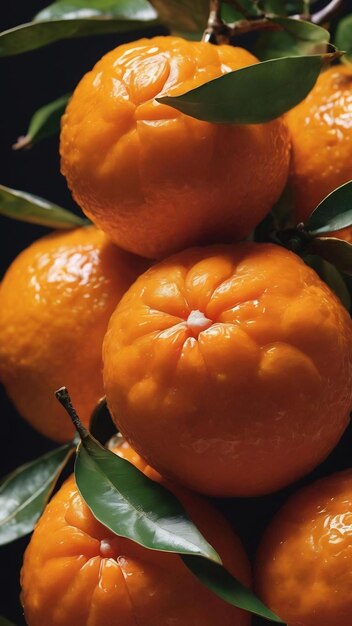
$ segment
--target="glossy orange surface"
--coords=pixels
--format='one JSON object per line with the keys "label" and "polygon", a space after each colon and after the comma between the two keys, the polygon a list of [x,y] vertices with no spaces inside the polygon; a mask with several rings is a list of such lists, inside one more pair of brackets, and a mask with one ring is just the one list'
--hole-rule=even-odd
{"label": "glossy orange surface", "polygon": [[190,245],[213,241],[241,239],[265,216],[279,196],[287,180],[289,161],[289,141],[286,127],[281,119],[260,125],[224,125],[201,122],[155,100],[162,95],[179,95],[223,74],[257,62],[254,56],[244,49],[230,46],[188,41],[168,36],[141,40],[120,46],[103,57],[78,85],[63,117],[61,139],[62,171],[76,200],[86,214],[120,246],[143,256],[159,258]]}
{"label": "glossy orange surface", "polygon": [[[238,626],[250,626],[250,615],[227,604],[201,585],[189,571],[178,556],[145,549],[129,540],[119,538],[97,522],[82,499],[72,476],[50,502],[37,526],[25,555],[21,577],[22,591],[21,597],[28,626],[121,626]],[[178,495],[192,518],[222,557],[226,567],[245,584],[250,585],[250,567],[240,541],[220,514],[207,502],[194,494],[178,491]],[[129,454],[125,447],[119,452],[142,470],[144,463],[136,454]]]}
{"label": "glossy orange surface", "polygon": [[54,396],[55,390],[64,385],[68,387],[81,418],[86,423],[99,398],[103,395],[101,348],[109,318],[120,298],[140,272],[146,268],[145,261],[117,249],[102,232],[93,227],[86,227],[67,232],[60,232],[41,238],[20,254],[7,271],[0,287],[0,379],[21,415],[43,434],[57,441],[69,440],[75,430]]}
{"label": "glossy orange surface", "polygon": [[218,496],[266,494],[290,483],[316,466],[334,447],[348,423],[352,390],[352,325],[348,313],[320,278],[295,255],[276,245],[244,243],[186,250],[153,267],[139,278],[126,293],[111,318],[103,347],[104,381],[109,407],[120,430],[138,452],[160,473],[197,491]]}
{"label": "glossy orange surface", "polygon": [[[322,199],[337,187],[352,179],[352,68],[346,64],[332,67],[321,74],[315,86],[305,100],[286,115],[286,121],[290,131],[292,141],[291,184],[294,196],[296,214],[298,221],[305,221]],[[348,240],[352,240],[352,233],[347,233]]]}
{"label": "glossy orange surface", "polygon": [[258,555],[257,574],[257,585],[262,598],[290,626],[350,626],[352,613],[352,470],[348,470],[319,481],[293,495],[279,513],[269,527],[265,535]]}

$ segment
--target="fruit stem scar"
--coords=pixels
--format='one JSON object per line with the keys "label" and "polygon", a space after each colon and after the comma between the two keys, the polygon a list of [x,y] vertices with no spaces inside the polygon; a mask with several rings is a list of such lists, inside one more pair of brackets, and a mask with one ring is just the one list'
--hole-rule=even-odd
{"label": "fruit stem scar", "polygon": [[213,323],[213,321],[206,317],[205,317],[204,313],[198,310],[192,310],[188,317],[186,321],[187,328],[189,328],[195,338],[198,338],[199,333],[209,328]]}

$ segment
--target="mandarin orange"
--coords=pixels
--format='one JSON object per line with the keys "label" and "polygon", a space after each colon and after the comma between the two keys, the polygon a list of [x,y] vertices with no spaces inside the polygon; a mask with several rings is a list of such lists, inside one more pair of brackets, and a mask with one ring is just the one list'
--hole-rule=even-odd
{"label": "mandarin orange", "polygon": [[[50,502],[38,524],[25,554],[21,577],[22,589],[21,597],[28,626],[125,626],[167,626],[216,626],[220,623],[225,626],[250,626],[250,615],[226,603],[204,587],[189,571],[177,555],[149,550],[113,534],[95,519],[80,495],[72,476]],[[242,545],[225,520],[209,503],[193,494],[178,490],[178,495],[191,517],[220,554],[228,570],[246,585],[250,585],[250,567]],[[145,466],[143,461],[124,447],[116,451],[141,469]]]}
{"label": "mandarin orange", "polygon": [[352,611],[351,587],[352,583],[352,470],[347,470],[316,482],[292,496],[276,516],[265,533],[258,555],[257,568],[257,582],[258,590],[264,601],[290,626],[350,626]]}
{"label": "mandarin orange", "polygon": [[75,431],[54,396],[55,390],[64,384],[70,387],[82,419],[86,424],[96,403],[103,394],[101,350],[102,342],[109,318],[120,298],[140,272],[146,268],[146,262],[115,247],[102,232],[91,226],[67,232],[59,232],[43,237],[30,246],[17,257],[6,273],[0,288],[0,379],[21,415],[33,426],[43,434],[57,441],[67,441]]}
{"label": "mandarin orange", "polygon": [[76,200],[86,214],[121,247],[146,257],[159,258],[190,245],[244,238],[266,214],[280,195],[287,179],[289,162],[289,142],[287,129],[282,119],[255,125],[228,125],[207,123],[190,117],[156,100],[157,96],[181,94],[223,74],[258,62],[247,50],[231,46],[189,41],[176,37],[167,36],[141,40],[120,46],[103,57],[78,85],[63,117],[61,139],[62,171]]}
{"label": "mandarin orange", "polygon": [[325,283],[294,254],[278,246],[267,244],[242,243],[187,250],[156,265],[138,278],[122,299],[111,318],[103,346],[104,382],[109,407],[118,427],[134,448],[161,474],[197,491],[216,496],[246,496],[267,493],[290,483],[316,466],[334,447],[348,423],[352,397],[352,322],[347,312]]}
{"label": "mandarin orange", "polygon": [[[336,188],[352,179],[352,68],[345,64],[332,67],[321,74],[316,84],[305,100],[286,114],[286,121],[291,134],[292,150],[290,183],[293,191],[297,220],[304,222],[321,200]],[[348,230],[343,233],[351,241],[352,235]]]}

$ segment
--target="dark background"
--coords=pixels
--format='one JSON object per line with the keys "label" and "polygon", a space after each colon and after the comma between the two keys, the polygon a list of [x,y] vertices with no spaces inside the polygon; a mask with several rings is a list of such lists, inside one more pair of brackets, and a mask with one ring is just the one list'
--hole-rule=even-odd
{"label": "dark background", "polygon": [[[125,41],[138,38],[144,33],[134,33],[128,36],[105,36],[60,42],[39,50],[0,60],[1,92],[0,139],[0,184],[37,194],[80,213],[74,204],[59,170],[58,138],[47,139],[30,150],[15,152],[10,148],[19,135],[25,134],[31,114],[39,107],[72,90],[84,73],[108,50]],[[18,415],[0,387],[0,417],[1,421],[0,478],[21,464],[33,459],[53,447],[53,444],[32,430]],[[263,529],[274,512],[297,485],[274,496],[241,501],[236,500],[218,503],[237,528],[252,556]],[[24,624],[18,597],[19,591],[18,576],[27,540],[20,540],[6,547],[0,547],[0,614],[12,620],[19,626]],[[0,277],[20,251],[35,239],[46,233],[46,229],[0,217]],[[1,30],[29,21],[34,14],[49,4],[48,0],[13,0],[1,7]],[[322,466],[302,482],[306,483],[317,477],[349,466],[352,432],[349,428],[339,446]],[[352,2],[346,2],[344,10],[352,9]]]}

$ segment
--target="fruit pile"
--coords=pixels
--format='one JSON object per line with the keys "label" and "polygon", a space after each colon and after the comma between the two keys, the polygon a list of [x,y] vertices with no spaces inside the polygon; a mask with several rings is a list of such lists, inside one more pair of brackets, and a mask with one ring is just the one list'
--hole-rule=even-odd
{"label": "fruit pile", "polygon": [[[250,626],[254,615],[291,626],[351,626],[352,528],[352,469],[325,478],[295,492],[271,522],[261,542],[253,573],[240,539],[208,497],[237,499],[265,496],[294,483],[319,465],[335,448],[348,425],[352,404],[352,326],[350,308],[352,253],[352,69],[323,43],[323,52],[279,55],[263,64],[246,49],[229,44],[237,28],[269,21],[285,31],[261,34],[262,44],[279,34],[292,39],[292,24],[315,43],[325,30],[296,16],[250,15],[229,25],[217,5],[217,21],[212,13],[202,42],[174,35],[160,35],[126,43],[107,53],[78,84],[62,117],[60,141],[61,167],[73,196],[89,222],[37,199],[3,187],[0,196],[4,213],[33,220],[41,205],[45,223],[65,227],[36,241],[14,259],[0,286],[0,379],[20,415],[45,436],[63,445],[12,473],[0,486],[0,543],[7,543],[34,530],[26,551],[21,574],[21,601],[28,626],[230,626]],[[76,452],[75,471],[48,501],[63,467]],[[252,100],[265,83],[264,100]],[[330,53],[334,66],[322,68]],[[292,88],[286,87],[292,61]]]}

